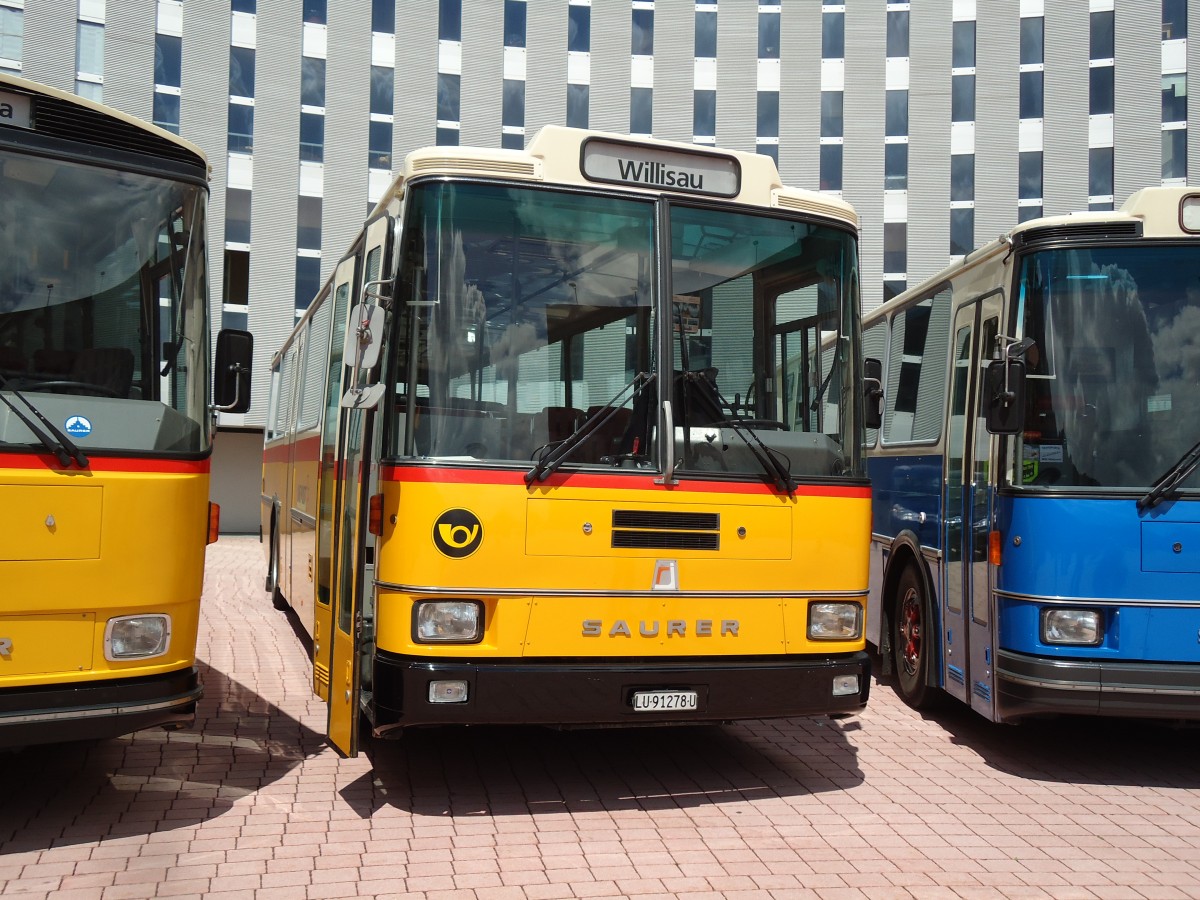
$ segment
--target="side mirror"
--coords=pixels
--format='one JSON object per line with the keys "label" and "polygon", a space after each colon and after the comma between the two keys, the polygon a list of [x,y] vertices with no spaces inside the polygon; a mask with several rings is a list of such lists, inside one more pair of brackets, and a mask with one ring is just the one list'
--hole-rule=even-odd
{"label": "side mirror", "polygon": [[865,426],[868,430],[881,428],[884,393],[882,383],[882,363],[879,359],[867,357],[864,361],[864,379],[863,384],[864,394]]}
{"label": "side mirror", "polygon": [[381,306],[360,303],[351,310],[349,324],[346,331],[343,352],[344,364],[360,369],[370,369],[376,365],[381,351],[385,322],[386,312]]}
{"label": "side mirror", "polygon": [[244,413],[249,409],[251,397],[251,378],[253,354],[253,335],[247,331],[231,329],[222,329],[217,337],[213,388],[214,408],[221,412]]}
{"label": "side mirror", "polygon": [[1023,359],[1006,358],[992,361],[986,369],[982,400],[985,406],[986,427],[990,433],[1004,435],[1016,434],[1022,431],[1025,406],[1025,382],[1026,368]]}

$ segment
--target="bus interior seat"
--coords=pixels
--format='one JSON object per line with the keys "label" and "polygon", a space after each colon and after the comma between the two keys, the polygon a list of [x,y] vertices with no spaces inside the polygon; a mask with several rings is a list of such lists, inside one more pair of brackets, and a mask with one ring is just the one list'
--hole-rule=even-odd
{"label": "bus interior seat", "polygon": [[129,349],[121,347],[102,347],[82,349],[76,357],[70,372],[70,379],[84,383],[97,385],[110,391],[116,397],[125,398],[129,396],[132,385],[134,368],[134,355]]}
{"label": "bus interior seat", "polygon": [[37,376],[46,378],[57,376],[64,378],[71,373],[77,355],[71,351],[48,348],[40,348],[33,353],[33,368]]}
{"label": "bus interior seat", "polygon": [[564,406],[547,406],[541,412],[533,424],[535,437],[539,440],[544,437],[546,441],[551,443],[564,440],[577,430],[583,419],[583,412],[577,408]]}
{"label": "bus interior seat", "polygon": [[26,358],[17,347],[0,347],[0,371],[7,376],[23,374],[26,369]]}
{"label": "bus interior seat", "polygon": [[[620,407],[609,411],[611,414],[603,424],[597,426],[595,433],[590,436],[580,448],[580,459],[589,462],[601,462],[604,457],[610,457],[619,453],[619,445],[629,426],[633,411],[628,407]],[[590,406],[586,412],[586,419],[605,415],[601,406]]]}

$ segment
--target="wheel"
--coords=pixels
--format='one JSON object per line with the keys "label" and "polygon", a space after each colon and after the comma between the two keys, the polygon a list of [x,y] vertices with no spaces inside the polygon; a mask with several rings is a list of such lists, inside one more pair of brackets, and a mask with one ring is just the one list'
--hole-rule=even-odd
{"label": "wheel", "polygon": [[52,380],[32,382],[26,385],[24,389],[35,391],[48,391],[54,393],[92,395],[115,398],[119,397],[118,393],[103,385],[73,380]]}
{"label": "wheel", "polygon": [[896,690],[904,702],[915,709],[928,709],[933,702],[935,689],[930,684],[930,667],[935,651],[929,602],[924,580],[914,566],[908,564],[900,575],[897,586],[897,599],[892,619],[892,649],[896,675]]}

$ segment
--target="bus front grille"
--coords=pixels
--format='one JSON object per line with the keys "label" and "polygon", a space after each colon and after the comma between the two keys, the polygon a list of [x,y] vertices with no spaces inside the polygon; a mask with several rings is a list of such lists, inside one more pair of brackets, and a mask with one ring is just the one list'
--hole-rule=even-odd
{"label": "bus front grille", "polygon": [[720,514],[714,513],[677,512],[636,510],[614,510],[612,516],[612,548],[637,549],[697,550],[714,551],[720,549]]}

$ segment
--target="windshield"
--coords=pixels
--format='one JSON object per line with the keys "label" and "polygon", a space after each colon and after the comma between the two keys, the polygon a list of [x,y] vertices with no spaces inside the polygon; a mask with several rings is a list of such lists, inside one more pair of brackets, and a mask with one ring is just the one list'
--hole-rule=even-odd
{"label": "windshield", "polygon": [[765,464],[751,446],[770,453],[793,477],[853,474],[859,468],[852,369],[858,305],[855,238],[846,232],[813,223],[726,210],[673,207],[671,213],[675,351],[675,421],[683,469],[762,474]]}
{"label": "windshield", "polygon": [[[0,229],[0,390],[19,391],[84,450],[157,451],[195,454],[207,448],[206,404],[208,355],[205,268],[205,190],[200,186],[0,150],[0,192],[5,210]],[[5,406],[0,406],[0,447],[28,446],[37,440],[26,425]]]}
{"label": "windshield", "polygon": [[[1200,350],[1195,339],[1200,330],[1200,247],[1143,244],[1138,246],[1051,250],[1027,256],[1021,263],[1018,314],[1024,333],[1037,343],[1025,356],[1028,370],[1023,444],[1014,483],[1061,488],[1146,488],[1200,439]],[[1195,477],[1183,483],[1183,488],[1196,488]]]}
{"label": "windshield", "polygon": [[[405,227],[397,308],[400,335],[394,344],[395,403],[390,442],[396,455],[529,463],[577,430],[587,416],[606,405],[651,364],[653,273],[653,203],[634,200],[495,185],[440,183],[413,188]],[[653,453],[647,428],[632,436],[631,419],[641,393],[627,392],[621,414],[614,416],[573,454],[571,462],[598,463],[624,450],[643,459]]]}

